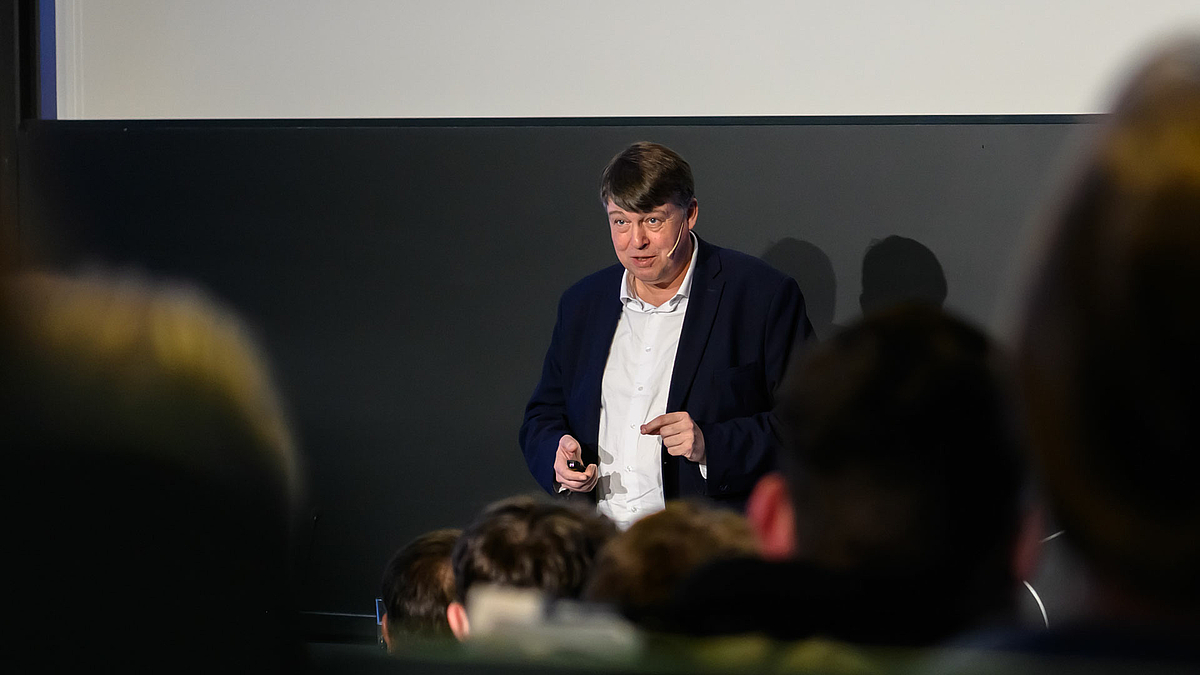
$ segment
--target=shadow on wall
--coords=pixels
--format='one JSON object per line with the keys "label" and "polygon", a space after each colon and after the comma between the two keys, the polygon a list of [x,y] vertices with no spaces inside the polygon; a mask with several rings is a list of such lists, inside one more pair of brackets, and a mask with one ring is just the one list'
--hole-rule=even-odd
{"label": "shadow on wall", "polygon": [[765,262],[796,280],[804,297],[808,315],[818,339],[825,339],[833,333],[832,325],[835,314],[836,278],[830,259],[822,250],[812,243],[788,237],[772,244],[760,257]]}
{"label": "shadow on wall", "polygon": [[860,297],[860,307],[864,316],[904,303],[918,303],[942,307],[947,297],[947,283],[942,266],[931,250],[916,240],[892,235],[882,240],[873,241],[864,255],[862,267],[862,291]]}

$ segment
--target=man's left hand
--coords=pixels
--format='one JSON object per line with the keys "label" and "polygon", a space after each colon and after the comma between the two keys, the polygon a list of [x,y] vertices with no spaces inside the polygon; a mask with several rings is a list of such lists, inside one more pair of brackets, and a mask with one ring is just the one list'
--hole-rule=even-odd
{"label": "man's left hand", "polygon": [[646,435],[661,435],[663,446],[669,454],[683,457],[691,462],[704,463],[706,458],[705,444],[703,434],[688,412],[682,411],[660,415],[641,426],[641,434]]}

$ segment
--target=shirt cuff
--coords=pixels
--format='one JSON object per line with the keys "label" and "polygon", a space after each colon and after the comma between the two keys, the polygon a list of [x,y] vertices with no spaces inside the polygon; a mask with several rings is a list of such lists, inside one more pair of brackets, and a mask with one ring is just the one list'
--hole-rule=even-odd
{"label": "shirt cuff", "polygon": [[703,479],[707,480],[707,466],[706,462],[702,462],[698,464]]}

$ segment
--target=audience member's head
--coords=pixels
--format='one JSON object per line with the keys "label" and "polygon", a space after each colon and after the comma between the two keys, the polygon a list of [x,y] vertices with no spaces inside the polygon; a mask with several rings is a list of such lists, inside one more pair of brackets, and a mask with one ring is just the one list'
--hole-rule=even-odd
{"label": "audience member's head", "polygon": [[95,665],[202,669],[226,662],[266,670],[288,668],[291,634],[287,611],[289,527],[296,490],[296,458],[292,439],[260,357],[236,318],[194,292],[155,287],[130,278],[76,279],[31,274],[4,281],[9,320],[0,338],[0,423],[10,474],[19,477],[9,493],[21,506],[9,530],[20,582],[9,610],[19,618],[19,642],[46,662],[82,660]]}
{"label": "audience member's head", "polygon": [[781,388],[778,415],[785,449],[782,461],[787,476],[769,475],[756,489],[749,512],[769,558],[799,557],[823,568],[926,584],[964,603],[956,611],[981,615],[1007,608],[1014,589],[1011,558],[1019,521],[1022,468],[1006,391],[996,365],[997,354],[984,333],[929,306],[907,306],[873,315],[816,347],[789,374]]}
{"label": "audience member's head", "polygon": [[744,517],[738,513],[685,501],[669,502],[664,510],[641,519],[608,543],[600,554],[584,596],[587,600],[614,604],[629,618],[639,620],[667,602],[679,582],[702,565],[717,559],[757,554],[757,542]]}
{"label": "audience member's head", "polygon": [[1195,478],[1200,471],[1200,311],[1200,67],[1200,38],[1164,48],[1141,69],[1119,96],[1111,116],[1102,122],[1093,148],[1050,227],[1047,251],[1028,302],[1017,358],[1029,412],[1033,448],[1051,508],[1096,578],[1098,610],[1123,619],[1198,623],[1200,610],[1200,493]]}
{"label": "audience member's head", "polygon": [[449,624],[456,637],[463,640],[469,631],[465,606],[470,589],[476,584],[488,583],[517,588],[538,589],[551,598],[579,598],[600,550],[616,532],[615,526],[606,518],[564,503],[549,503],[530,497],[515,497],[492,504],[464,531],[455,545],[452,554],[457,600],[448,607],[447,615]]}
{"label": "audience member's head", "polygon": [[455,580],[451,560],[451,552],[462,531],[455,529],[441,529],[421,535],[398,551],[387,565],[381,584],[381,594],[386,610],[383,620],[383,636],[389,650],[394,650],[408,638],[431,639],[452,637],[447,618],[446,608],[456,599]]}

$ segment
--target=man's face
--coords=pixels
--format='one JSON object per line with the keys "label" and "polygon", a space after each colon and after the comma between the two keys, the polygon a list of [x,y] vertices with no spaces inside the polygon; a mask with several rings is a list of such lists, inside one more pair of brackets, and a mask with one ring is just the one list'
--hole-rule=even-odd
{"label": "man's face", "polygon": [[678,277],[690,261],[691,247],[688,233],[694,227],[698,213],[697,201],[693,199],[686,207],[669,202],[644,213],[623,210],[610,199],[607,204],[607,213],[613,245],[619,261],[636,279],[647,285],[667,286]]}

